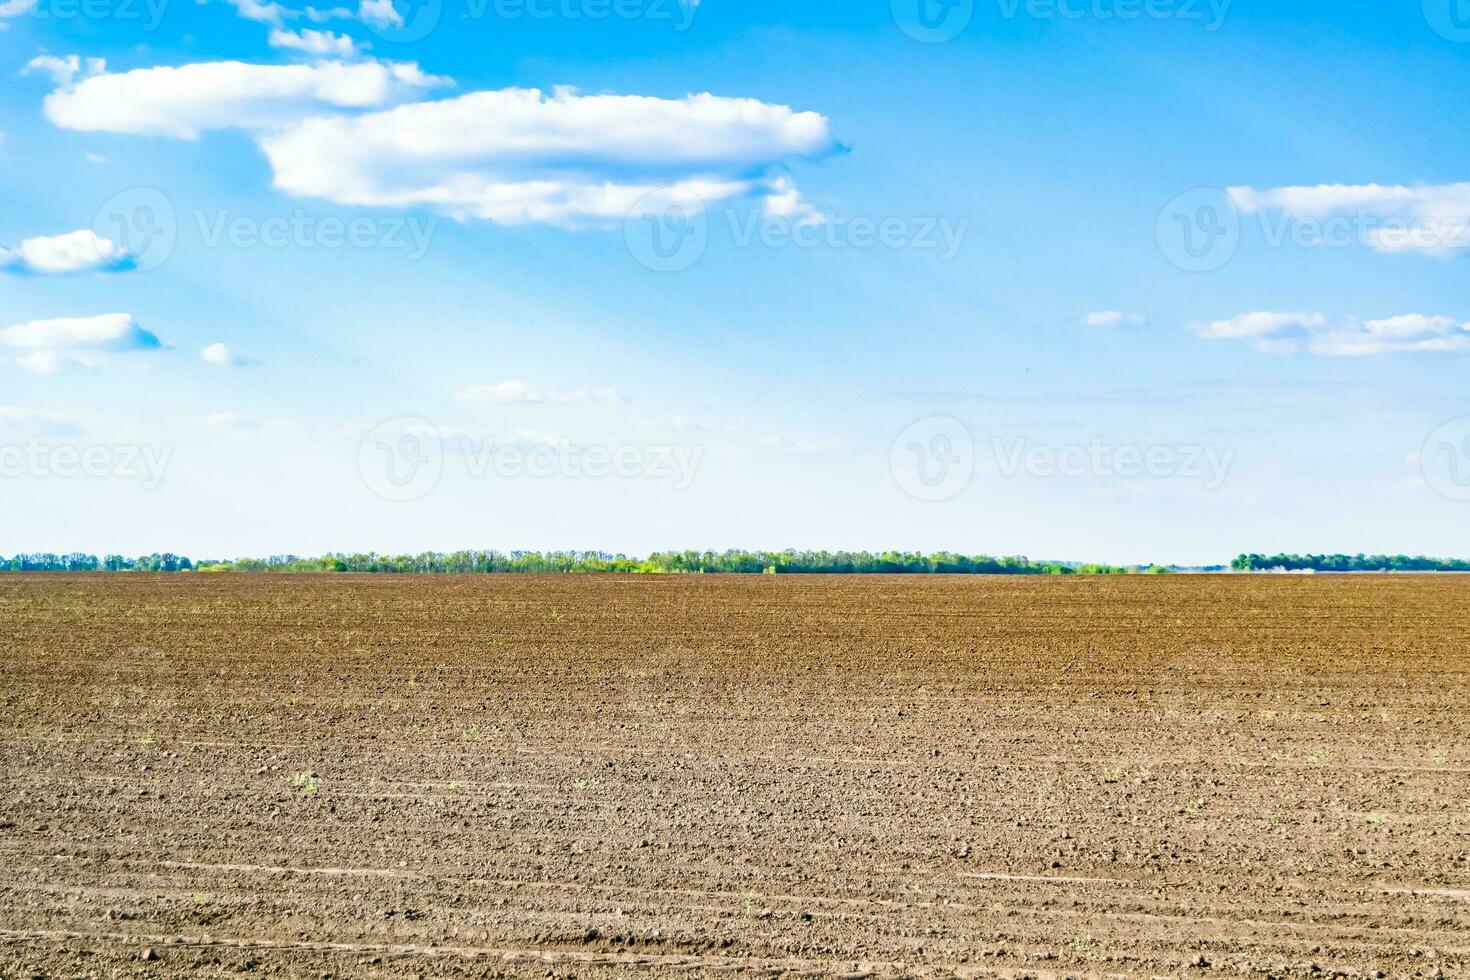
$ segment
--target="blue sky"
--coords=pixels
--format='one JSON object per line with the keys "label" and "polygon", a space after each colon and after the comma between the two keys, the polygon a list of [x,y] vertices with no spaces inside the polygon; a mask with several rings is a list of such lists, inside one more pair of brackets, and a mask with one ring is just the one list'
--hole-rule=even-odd
{"label": "blue sky", "polygon": [[1142,0],[923,0],[933,31],[918,29],[919,0],[826,4],[661,0],[457,0],[298,7],[218,0],[0,0],[0,249],[0,490],[7,509],[0,550],[177,551],[198,556],[456,548],[900,547],[1114,561],[1217,562],[1243,550],[1470,552],[1470,291],[1470,131],[1459,95],[1470,60],[1470,11],[1436,0],[1398,5]]}

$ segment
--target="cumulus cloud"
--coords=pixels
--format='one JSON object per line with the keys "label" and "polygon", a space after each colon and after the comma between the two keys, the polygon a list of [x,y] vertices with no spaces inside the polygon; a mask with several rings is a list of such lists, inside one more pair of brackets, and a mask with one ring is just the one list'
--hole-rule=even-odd
{"label": "cumulus cloud", "polygon": [[1470,353],[1470,324],[1449,317],[1414,314],[1364,321],[1354,318],[1331,319],[1320,313],[1279,313],[1259,312],[1199,325],[1195,331],[1209,339],[1242,341],[1265,353],[1293,353],[1301,351],[1329,357],[1359,357],[1403,353]]}
{"label": "cumulus cloud", "polygon": [[37,0],[0,0],[0,31],[6,27],[3,21],[24,15],[35,7]]}
{"label": "cumulus cloud", "polygon": [[251,359],[235,352],[225,344],[220,341],[203,348],[200,352],[201,359],[207,364],[218,367],[241,367],[252,363]]}
{"label": "cumulus cloud", "polygon": [[[275,65],[217,62],[109,73],[100,61],[84,65],[75,57],[33,67],[50,72],[59,84],[43,105],[48,119],[61,128],[195,139],[205,130],[239,128],[255,136],[273,168],[275,188],[292,195],[363,207],[421,208],[459,220],[605,226],[634,215],[662,213],[672,192],[697,207],[741,197],[761,197],[766,213],[806,223],[822,220],[781,170],[790,162],[817,159],[837,150],[825,116],[752,99],[696,94],[674,99],[615,94],[583,95],[574,90],[502,89],[431,101],[410,100],[452,81],[427,75],[415,64],[376,61]],[[350,40],[324,31],[272,34],[278,45],[331,48]]]}
{"label": "cumulus cloud", "polygon": [[1086,314],[1081,319],[1082,325],[1090,327],[1110,328],[1125,326],[1141,326],[1147,323],[1147,318],[1140,314],[1117,311],[1100,311]]}
{"label": "cumulus cloud", "polygon": [[787,220],[799,225],[824,224],[826,218],[811,205],[787,177],[778,177],[772,182],[763,203],[763,212],[766,217]]}
{"label": "cumulus cloud", "polygon": [[119,271],[134,268],[134,259],[122,247],[90,230],[81,230],[57,236],[26,239],[13,251],[0,246],[0,269],[26,274],[53,275],[103,271]]}
{"label": "cumulus cloud", "polygon": [[305,29],[295,32],[282,29],[273,29],[267,39],[272,47],[298,51],[314,57],[350,59],[360,54],[357,43],[349,36],[328,31]]}
{"label": "cumulus cloud", "polygon": [[454,397],[461,402],[477,402],[501,404],[574,404],[595,402],[610,403],[616,402],[621,398],[615,388],[608,387],[563,391],[539,389],[519,380],[509,380],[493,384],[472,386],[460,390]]}
{"label": "cumulus cloud", "polygon": [[0,329],[0,345],[28,351],[13,360],[21,368],[39,374],[55,374],[65,370],[94,368],[99,364],[93,355],[157,349],[163,346],[156,335],[138,325],[131,315],[116,313],[82,318],[61,318],[31,321]]}
{"label": "cumulus cloud", "polygon": [[226,0],[242,19],[273,26],[279,26],[287,22],[305,18],[311,22],[320,24],[335,19],[351,19],[352,12],[344,8],[319,9],[309,6],[300,10],[285,7],[270,0]]}
{"label": "cumulus cloud", "polygon": [[373,27],[378,28],[403,27],[404,20],[394,7],[393,0],[361,0],[359,7],[359,16],[366,23]]}
{"label": "cumulus cloud", "polygon": [[1298,220],[1325,221],[1338,218],[1346,219],[1362,231],[1359,236],[1365,245],[1381,252],[1415,252],[1444,255],[1470,248],[1470,182],[1444,185],[1344,185],[1293,186],[1261,190],[1246,186],[1229,188],[1228,193],[1238,209],[1246,213],[1278,211]]}
{"label": "cumulus cloud", "polygon": [[413,104],[359,116],[324,116],[310,119],[261,140],[279,189],[296,196],[317,197],[348,205],[424,207],[460,220],[475,218],[497,222],[604,223],[636,212],[642,199],[673,188],[709,203],[755,192],[791,193],[789,184],[768,173],[790,159],[819,157],[835,148],[824,116],[761,102],[703,94],[670,99],[620,95],[583,96],[572,90],[507,89],[472,93],[455,99]]}
{"label": "cumulus cloud", "polygon": [[84,60],[79,55],[71,55],[64,57],[41,55],[32,59],[22,71],[22,74],[42,74],[50,76],[57,86],[64,87],[71,85],[76,79],[105,73],[105,59],[91,58]]}
{"label": "cumulus cloud", "polygon": [[60,86],[44,102],[45,115],[56,126],[73,130],[167,136],[193,140],[206,130],[237,128],[255,131],[281,127],[322,112],[379,108],[451,82],[422,72],[417,64],[370,61],[352,64],[329,62],[307,65],[261,65],[238,62],[212,62],[111,73],[98,63],[99,71],[74,73],[69,81],[50,67]]}

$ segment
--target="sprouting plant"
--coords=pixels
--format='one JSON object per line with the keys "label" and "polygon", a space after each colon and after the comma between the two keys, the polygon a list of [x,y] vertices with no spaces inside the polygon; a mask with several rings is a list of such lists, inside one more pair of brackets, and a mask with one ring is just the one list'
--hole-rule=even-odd
{"label": "sprouting plant", "polygon": [[304,795],[313,795],[319,790],[319,780],[312,773],[302,772],[294,775],[291,779],[291,786]]}
{"label": "sprouting plant", "polygon": [[1328,762],[1332,759],[1332,753],[1326,750],[1319,750],[1307,753],[1306,758],[1307,762],[1316,765],[1324,764]]}
{"label": "sprouting plant", "polygon": [[146,746],[153,744],[155,740],[154,730],[150,728],[146,730],[139,738],[139,745]]}
{"label": "sprouting plant", "polygon": [[448,788],[452,792],[460,792],[463,788],[461,783],[457,781],[451,781]]}
{"label": "sprouting plant", "polygon": [[587,789],[590,784],[586,779],[578,779],[573,784],[576,789],[581,790]]}
{"label": "sprouting plant", "polygon": [[1378,812],[1374,812],[1367,815],[1367,821],[1371,824],[1377,825],[1385,823],[1387,817],[1382,813]]}
{"label": "sprouting plant", "polygon": [[461,735],[461,740],[465,742],[476,742],[480,740],[481,736],[481,732],[478,725],[471,725],[464,730]]}

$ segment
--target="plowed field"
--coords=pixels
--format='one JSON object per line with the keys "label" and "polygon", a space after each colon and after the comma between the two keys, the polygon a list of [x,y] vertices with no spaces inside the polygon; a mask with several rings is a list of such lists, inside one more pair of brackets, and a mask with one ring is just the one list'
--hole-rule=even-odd
{"label": "plowed field", "polygon": [[0,976],[627,976],[701,973],[962,976],[1463,976],[1470,970],[1470,577],[873,578],[859,577],[307,577],[118,575],[0,577]]}

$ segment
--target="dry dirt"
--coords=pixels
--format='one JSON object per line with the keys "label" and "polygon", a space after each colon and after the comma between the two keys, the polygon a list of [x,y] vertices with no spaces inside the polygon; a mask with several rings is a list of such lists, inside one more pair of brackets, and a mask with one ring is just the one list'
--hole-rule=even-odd
{"label": "dry dirt", "polygon": [[1470,972],[1470,577],[997,578],[731,577],[0,576],[0,976],[542,976],[739,975],[1455,977]]}

